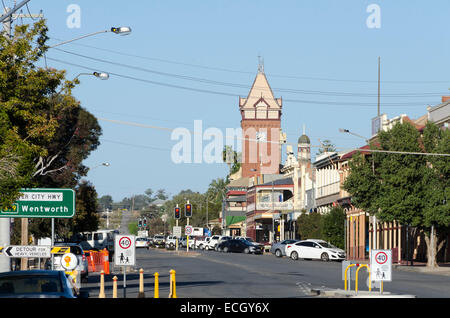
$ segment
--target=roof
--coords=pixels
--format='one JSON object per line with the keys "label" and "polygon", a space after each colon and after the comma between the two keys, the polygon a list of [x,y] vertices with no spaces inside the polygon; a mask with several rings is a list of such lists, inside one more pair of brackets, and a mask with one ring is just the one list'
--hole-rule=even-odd
{"label": "roof", "polygon": [[226,186],[227,188],[238,187],[248,187],[249,185],[249,179],[248,177],[244,177],[232,181]]}
{"label": "roof", "polygon": [[259,71],[256,76],[247,98],[240,98],[240,104],[239,102],[241,108],[253,108],[257,104],[263,102],[270,108],[279,109],[282,107],[282,103],[281,99],[276,99],[273,94],[272,90],[264,73]]}
{"label": "roof", "polygon": [[293,180],[290,176],[289,178],[278,179],[273,181],[274,182],[270,181],[260,185],[258,186],[272,186],[273,183],[274,187],[276,185],[294,185]]}
{"label": "roof", "polygon": [[365,154],[369,154],[371,152],[365,151],[362,150],[369,149],[370,149],[370,146],[368,145],[364,145],[366,146],[361,147],[357,150],[354,150],[347,153],[340,157],[342,158],[339,159],[343,160],[347,159],[352,158],[352,157],[355,153],[360,152]]}
{"label": "roof", "polygon": [[310,140],[308,136],[304,134],[303,135],[299,137],[298,142],[298,144],[310,144]]}

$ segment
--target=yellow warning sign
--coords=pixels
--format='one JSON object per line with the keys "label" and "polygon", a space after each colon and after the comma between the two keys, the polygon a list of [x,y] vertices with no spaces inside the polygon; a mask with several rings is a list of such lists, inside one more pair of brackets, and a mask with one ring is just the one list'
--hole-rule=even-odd
{"label": "yellow warning sign", "polygon": [[70,247],[56,246],[58,247],[54,246],[51,250],[51,254],[65,254],[70,252]]}

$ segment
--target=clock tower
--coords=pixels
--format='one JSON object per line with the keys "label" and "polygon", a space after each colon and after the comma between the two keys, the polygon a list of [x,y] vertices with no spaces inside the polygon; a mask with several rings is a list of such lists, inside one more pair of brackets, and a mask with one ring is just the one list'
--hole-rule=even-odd
{"label": "clock tower", "polygon": [[281,145],[283,137],[281,130],[282,98],[275,98],[265,75],[263,64],[259,63],[258,72],[248,95],[246,98],[239,98],[239,105],[241,116],[242,140],[242,177],[249,177],[262,174],[279,174],[281,158]]}

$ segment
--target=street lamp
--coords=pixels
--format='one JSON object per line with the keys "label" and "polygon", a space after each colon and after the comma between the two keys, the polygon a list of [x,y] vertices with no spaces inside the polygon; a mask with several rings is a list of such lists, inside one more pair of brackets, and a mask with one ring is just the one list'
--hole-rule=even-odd
{"label": "street lamp", "polygon": [[102,80],[106,80],[109,79],[109,74],[105,72],[95,72],[91,73],[80,73],[71,81],[75,81],[77,79],[82,75],[94,76]]}
{"label": "street lamp", "polygon": [[65,44],[78,40],[88,37],[96,35],[102,33],[112,32],[113,33],[123,35],[127,35],[131,33],[131,28],[127,26],[124,26],[120,27],[112,27],[111,29],[94,32],[80,37],[65,41],[49,47],[50,48],[54,48],[59,46]]}
{"label": "street lamp", "polygon": [[339,132],[343,133],[347,133],[361,138],[364,139],[369,145],[369,140],[365,137],[352,132],[347,129],[341,128],[339,128]]}
{"label": "street lamp", "polygon": [[110,166],[110,163],[106,162],[102,163],[98,165],[91,168],[89,169],[91,170],[102,166],[106,166],[106,167]]}

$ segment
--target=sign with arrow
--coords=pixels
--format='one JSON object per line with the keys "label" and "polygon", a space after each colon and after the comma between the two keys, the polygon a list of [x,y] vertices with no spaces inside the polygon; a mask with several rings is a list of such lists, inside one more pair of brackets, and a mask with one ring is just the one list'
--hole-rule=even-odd
{"label": "sign with arrow", "polygon": [[3,254],[11,258],[49,258],[50,256],[50,246],[19,246],[15,245],[13,246],[6,246],[3,250]]}

